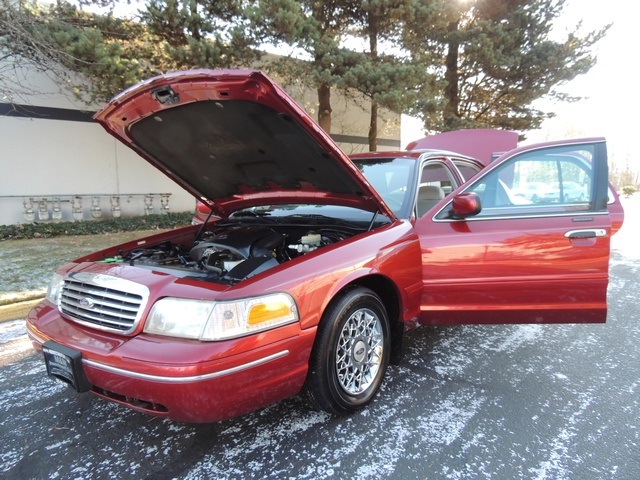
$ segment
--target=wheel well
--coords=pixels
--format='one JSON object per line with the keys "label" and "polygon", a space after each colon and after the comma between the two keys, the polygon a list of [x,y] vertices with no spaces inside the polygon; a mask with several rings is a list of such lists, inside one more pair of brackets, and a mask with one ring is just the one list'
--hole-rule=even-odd
{"label": "wheel well", "polygon": [[395,364],[399,363],[402,357],[402,344],[404,329],[404,324],[400,316],[401,308],[400,301],[400,297],[396,288],[392,281],[380,275],[372,275],[357,279],[343,289],[344,290],[357,286],[362,286],[368,288],[376,293],[380,298],[385,306],[389,318],[391,333],[391,346],[390,359],[391,363]]}

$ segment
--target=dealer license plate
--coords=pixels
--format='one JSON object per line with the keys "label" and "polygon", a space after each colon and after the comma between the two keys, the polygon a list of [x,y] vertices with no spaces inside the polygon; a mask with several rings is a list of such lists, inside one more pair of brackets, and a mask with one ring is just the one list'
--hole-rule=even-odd
{"label": "dealer license plate", "polygon": [[82,353],[51,341],[48,341],[43,344],[43,351],[48,375],[61,381],[69,385],[78,392],[85,392],[90,390],[91,386],[85,376],[82,367]]}

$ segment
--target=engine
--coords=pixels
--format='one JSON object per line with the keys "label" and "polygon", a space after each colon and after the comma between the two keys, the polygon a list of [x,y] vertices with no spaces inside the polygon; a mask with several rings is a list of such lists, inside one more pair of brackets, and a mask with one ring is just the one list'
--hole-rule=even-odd
{"label": "engine", "polygon": [[166,241],[155,246],[135,249],[122,255],[121,261],[130,265],[164,271],[182,277],[233,284],[246,279],[289,260],[350,237],[350,233],[334,230],[323,229],[316,231],[299,228],[275,228],[259,226],[231,226],[219,228],[212,232],[207,232],[200,241],[190,247]]}

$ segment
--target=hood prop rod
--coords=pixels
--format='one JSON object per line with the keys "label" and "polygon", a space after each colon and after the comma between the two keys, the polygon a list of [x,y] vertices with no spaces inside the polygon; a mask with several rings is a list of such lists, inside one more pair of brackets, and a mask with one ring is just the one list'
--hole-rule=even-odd
{"label": "hood prop rod", "polygon": [[373,225],[379,214],[379,210],[376,210],[374,214],[368,227],[367,231],[371,231],[373,227]]}

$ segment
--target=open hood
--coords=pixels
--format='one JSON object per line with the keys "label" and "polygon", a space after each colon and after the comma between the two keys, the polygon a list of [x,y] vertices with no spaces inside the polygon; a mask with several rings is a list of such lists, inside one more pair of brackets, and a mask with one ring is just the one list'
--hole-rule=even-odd
{"label": "open hood", "polygon": [[278,86],[261,72],[242,70],[195,70],[164,75],[147,80],[121,93],[94,117],[104,128],[206,204],[218,215],[226,215],[233,211],[255,205],[300,203],[344,205],[382,213],[392,219],[394,215],[347,156],[319,126]]}

